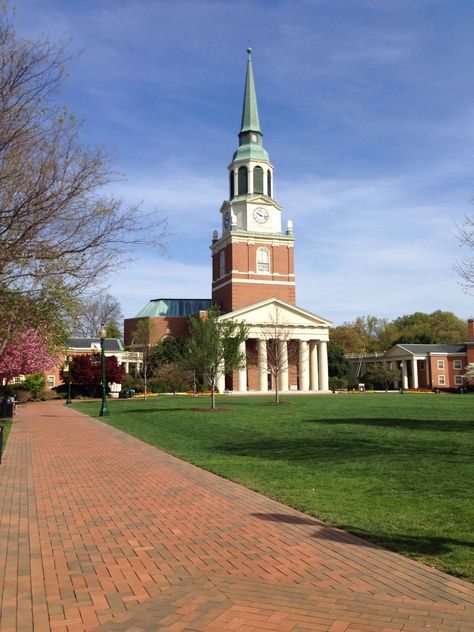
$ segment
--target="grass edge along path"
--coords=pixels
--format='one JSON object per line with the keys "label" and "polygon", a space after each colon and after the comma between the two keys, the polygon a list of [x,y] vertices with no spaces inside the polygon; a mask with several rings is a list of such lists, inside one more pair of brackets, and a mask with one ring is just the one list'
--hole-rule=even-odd
{"label": "grass edge along path", "polygon": [[[110,402],[111,416],[100,420],[198,466],[235,481],[297,509],[398,552],[474,582],[472,479],[474,475],[474,395],[381,394],[368,395],[286,396],[287,406],[271,406],[271,397],[220,397],[218,402],[221,412],[202,411],[208,401],[184,397],[162,396],[145,401],[122,400]],[[74,404],[80,411],[97,417],[99,407],[96,401]]]}

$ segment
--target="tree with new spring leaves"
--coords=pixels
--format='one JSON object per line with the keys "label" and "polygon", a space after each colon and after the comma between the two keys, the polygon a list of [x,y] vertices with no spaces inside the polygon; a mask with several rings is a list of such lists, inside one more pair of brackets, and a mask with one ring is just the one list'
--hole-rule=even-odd
{"label": "tree with new spring leaves", "polygon": [[6,9],[0,13],[0,287],[33,291],[50,279],[61,279],[72,292],[81,292],[117,266],[132,245],[161,243],[163,223],[154,219],[152,225],[139,209],[125,207],[119,199],[105,194],[104,188],[117,179],[109,159],[102,149],[89,149],[82,145],[79,138],[80,124],[66,109],[59,107],[53,99],[64,81],[69,54],[64,46],[55,46],[44,38],[32,41],[20,39]]}
{"label": "tree with new spring leaves", "polygon": [[150,359],[152,352],[152,346],[156,340],[157,335],[155,322],[149,317],[139,319],[133,334],[132,345],[133,349],[142,353],[142,374],[144,381],[144,397],[146,401],[147,396],[149,371],[150,367]]}
{"label": "tree with new spring leaves", "polygon": [[188,319],[190,336],[185,354],[185,360],[188,367],[199,375],[204,376],[209,382],[211,393],[211,408],[216,409],[215,394],[218,375],[222,372],[229,373],[244,367],[246,363],[246,355],[240,351],[240,344],[246,340],[248,333],[246,326],[242,323],[228,320],[220,320],[218,308],[214,306],[204,315],[193,316]]}

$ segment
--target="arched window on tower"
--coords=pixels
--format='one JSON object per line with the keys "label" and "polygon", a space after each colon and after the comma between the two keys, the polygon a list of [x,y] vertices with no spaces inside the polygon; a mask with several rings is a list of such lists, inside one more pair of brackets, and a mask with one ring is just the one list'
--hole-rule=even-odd
{"label": "arched window on tower", "polygon": [[256,166],[253,171],[254,191],[254,193],[258,193],[263,194],[263,171],[261,167],[260,166]]}
{"label": "arched window on tower", "polygon": [[238,170],[238,195],[244,195],[248,193],[248,171],[245,166],[241,166]]}
{"label": "arched window on tower", "polygon": [[270,274],[270,254],[268,248],[257,248],[257,273],[264,274]]}
{"label": "arched window on tower", "polygon": [[267,173],[267,195],[270,197],[272,197],[272,177],[271,170],[268,170]]}
{"label": "arched window on tower", "polygon": [[235,193],[234,194],[235,189],[234,184],[234,172],[232,169],[229,174],[230,194],[229,200],[233,198]]}
{"label": "arched window on tower", "polygon": [[220,277],[223,277],[225,274],[225,252],[223,249],[220,253],[219,264]]}

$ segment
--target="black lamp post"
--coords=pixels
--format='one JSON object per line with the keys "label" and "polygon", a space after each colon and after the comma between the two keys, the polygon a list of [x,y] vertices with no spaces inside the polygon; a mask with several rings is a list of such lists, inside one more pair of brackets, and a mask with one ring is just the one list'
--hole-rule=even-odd
{"label": "black lamp post", "polygon": [[67,398],[66,405],[71,405],[72,403],[71,393],[72,373],[72,366],[73,356],[70,354],[68,354],[66,359],[67,361]]}
{"label": "black lamp post", "polygon": [[102,403],[100,412],[98,416],[109,416],[110,414],[109,410],[107,406],[107,399],[106,388],[107,384],[106,379],[105,356],[105,348],[104,350],[106,335],[106,330],[104,324],[102,324],[99,334],[101,349],[102,381],[101,379],[102,387]]}

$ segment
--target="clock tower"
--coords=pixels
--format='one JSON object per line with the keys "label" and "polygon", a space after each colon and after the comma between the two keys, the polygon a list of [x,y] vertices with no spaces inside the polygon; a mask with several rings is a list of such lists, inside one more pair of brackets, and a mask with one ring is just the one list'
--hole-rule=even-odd
{"label": "clock tower", "polygon": [[273,168],[267,152],[263,146],[258,111],[250,48],[249,47],[241,128],[239,134],[239,146],[229,166],[229,199],[224,201],[220,209],[222,226],[220,238],[218,231],[214,231],[211,248],[213,264],[212,269],[212,302],[220,308],[223,314],[267,298],[276,297],[291,304],[295,304],[294,241],[292,222],[288,220],[285,232],[282,232],[282,209],[274,199]]}

